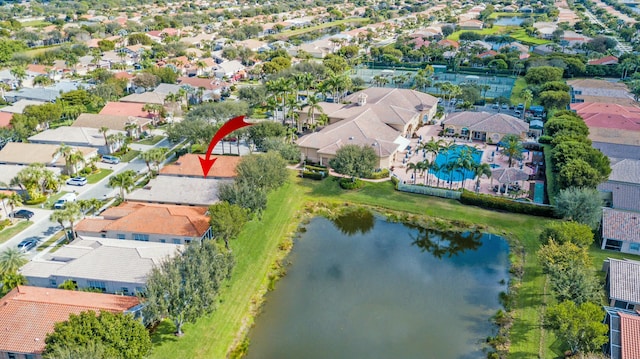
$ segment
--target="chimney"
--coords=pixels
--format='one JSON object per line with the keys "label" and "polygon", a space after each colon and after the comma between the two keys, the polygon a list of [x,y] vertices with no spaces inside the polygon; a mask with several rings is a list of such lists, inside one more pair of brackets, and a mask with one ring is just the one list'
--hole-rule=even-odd
{"label": "chimney", "polygon": [[367,95],[365,93],[361,93],[358,97],[358,106],[364,106],[366,103]]}

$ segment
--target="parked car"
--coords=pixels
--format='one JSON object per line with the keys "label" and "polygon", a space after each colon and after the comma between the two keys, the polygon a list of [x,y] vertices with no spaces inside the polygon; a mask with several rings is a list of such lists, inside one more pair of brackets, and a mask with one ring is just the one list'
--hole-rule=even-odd
{"label": "parked car", "polygon": [[75,177],[67,180],[66,183],[68,185],[83,186],[87,184],[87,179],[84,177]]}
{"label": "parked car", "polygon": [[27,239],[22,241],[18,244],[18,248],[21,252],[25,253],[38,246],[38,240],[34,239]]}
{"label": "parked car", "polygon": [[102,158],[102,162],[112,164],[118,164],[120,161],[119,157],[107,155],[103,155]]}
{"label": "parked car", "polygon": [[54,209],[63,209],[65,208],[67,203],[70,202],[74,202],[76,199],[76,195],[73,193],[66,193],[55,202],[53,206]]}
{"label": "parked car", "polygon": [[495,103],[492,105],[493,110],[494,109],[499,109],[499,104]]}
{"label": "parked car", "polygon": [[524,110],[524,104],[520,103],[519,103],[516,108],[516,110],[520,110],[520,111]]}
{"label": "parked car", "polygon": [[10,217],[17,218],[29,219],[33,217],[34,216],[34,212],[28,210],[22,209],[21,209],[10,214]]}
{"label": "parked car", "polygon": [[508,109],[508,105],[506,104],[502,104],[501,108],[505,110]]}

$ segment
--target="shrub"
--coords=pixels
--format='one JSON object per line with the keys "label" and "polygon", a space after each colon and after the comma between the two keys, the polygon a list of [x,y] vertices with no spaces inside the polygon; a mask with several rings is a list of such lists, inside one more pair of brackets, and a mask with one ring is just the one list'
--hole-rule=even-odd
{"label": "shrub", "polygon": [[350,178],[341,178],[339,181],[340,187],[344,189],[351,190],[358,189],[364,186],[364,182],[362,180],[358,179],[353,180]]}
{"label": "shrub", "polygon": [[11,224],[11,221],[9,219],[5,219],[0,221],[0,231],[7,227]]}
{"label": "shrub", "polygon": [[387,170],[386,168],[379,171],[375,171],[373,172],[365,178],[372,179],[378,179],[387,178],[390,176],[390,172],[388,168]]}
{"label": "shrub", "polygon": [[477,194],[464,190],[460,198],[460,202],[464,204],[468,204],[490,209],[502,210],[514,213],[519,213],[552,218],[557,218],[553,207],[549,206],[544,206],[523,202],[516,201],[506,198],[483,194]]}
{"label": "shrub", "polygon": [[325,178],[326,176],[326,172],[305,171],[304,171],[301,172],[301,177],[316,180],[321,180]]}
{"label": "shrub", "polygon": [[550,144],[553,139],[553,137],[545,135],[543,135],[538,138],[538,142],[544,144]]}
{"label": "shrub", "polygon": [[35,205],[43,203],[47,200],[47,196],[45,195],[37,195],[39,196],[34,196],[29,199],[30,200],[25,201],[25,204],[30,205]]}
{"label": "shrub", "polygon": [[397,190],[398,182],[399,184],[399,179],[397,177],[393,176],[391,176],[391,181],[394,185]]}

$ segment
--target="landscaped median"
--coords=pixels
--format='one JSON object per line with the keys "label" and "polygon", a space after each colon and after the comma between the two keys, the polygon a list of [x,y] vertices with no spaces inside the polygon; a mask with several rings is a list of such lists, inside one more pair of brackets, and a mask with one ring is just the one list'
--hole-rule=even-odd
{"label": "landscaped median", "polygon": [[230,243],[237,261],[230,283],[220,291],[220,300],[214,313],[184,327],[185,335],[180,338],[174,337],[174,327],[167,322],[162,323],[153,336],[154,348],[151,358],[182,357],[225,358],[233,347],[241,343],[252,323],[265,293],[271,281],[270,274],[280,270],[279,264],[289,248],[289,242],[302,218],[302,208],[309,203],[321,203],[325,205],[351,203],[404,212],[410,215],[426,215],[452,221],[460,219],[483,226],[489,231],[525,247],[524,258],[511,258],[523,264],[524,277],[518,288],[518,296],[515,301],[515,321],[511,331],[511,354],[517,358],[552,358],[557,355],[549,347],[555,340],[550,333],[544,333],[541,324],[541,314],[544,310],[544,288],[545,278],[537,261],[536,252],[539,247],[538,234],[549,220],[539,217],[491,211],[464,205],[457,201],[395,191],[392,182],[368,183],[361,189],[354,191],[342,190],[333,176],[323,181],[316,181],[294,177],[296,173],[292,171],[290,182],[270,195],[267,209],[261,220],[248,223],[239,238]]}

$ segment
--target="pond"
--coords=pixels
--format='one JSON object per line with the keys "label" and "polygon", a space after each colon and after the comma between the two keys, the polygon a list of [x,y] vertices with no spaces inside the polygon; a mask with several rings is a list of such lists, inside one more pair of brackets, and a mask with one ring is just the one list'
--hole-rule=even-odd
{"label": "pond", "polygon": [[323,358],[405,358],[435,358],[458,359],[485,358],[483,343],[488,336],[495,335],[496,329],[489,319],[501,307],[498,299],[500,291],[506,291],[508,278],[508,246],[505,240],[497,236],[479,233],[447,234],[389,222],[367,211],[356,211],[354,215],[346,215],[333,222],[324,218],[315,218],[309,223],[288,258],[291,263],[287,274],[267,296],[263,310],[250,333],[249,359]]}
{"label": "pond", "polygon": [[519,26],[523,23],[525,19],[517,16],[502,16],[497,19],[494,23],[494,25],[505,26]]}

